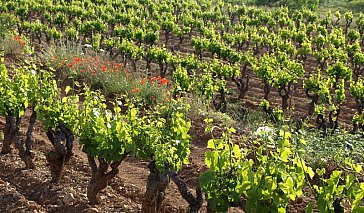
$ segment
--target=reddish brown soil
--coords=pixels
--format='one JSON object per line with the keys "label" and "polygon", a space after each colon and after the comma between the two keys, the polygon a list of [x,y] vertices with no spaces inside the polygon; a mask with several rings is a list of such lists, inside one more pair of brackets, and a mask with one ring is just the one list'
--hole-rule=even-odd
{"label": "reddish brown soil", "polygon": [[[285,113],[294,117],[301,118],[307,118],[308,114],[308,106],[311,101],[305,94],[303,87],[303,81],[309,77],[310,73],[316,73],[319,66],[313,56],[309,56],[304,64],[305,73],[305,77],[300,78],[294,86],[292,97],[289,101],[291,110]],[[247,73],[250,77],[249,84],[249,89],[243,101],[246,107],[255,110],[260,110],[259,105],[265,95],[263,89],[264,85],[261,79],[259,79],[253,71],[248,69]],[[355,101],[351,96],[349,90],[350,86],[348,81],[345,86],[345,92],[346,98],[341,108],[341,113],[339,119],[339,126],[346,129],[352,129],[352,118],[356,111],[355,105],[356,107]],[[277,107],[281,107],[282,100],[276,88],[272,88],[269,96],[269,100],[272,106]],[[191,39],[186,37],[185,40],[178,51],[178,54],[183,55],[187,53],[193,53],[194,51],[190,45],[191,43]],[[228,81],[228,88],[234,91],[232,97],[236,98],[238,94],[236,86],[232,81]],[[171,36],[170,41],[170,48],[176,46],[173,44],[178,44],[178,38]],[[205,60],[211,60],[211,54],[206,51],[203,54]],[[307,121],[314,124],[315,116],[310,116]],[[266,49],[260,49],[260,55],[264,53]],[[161,41],[164,42],[163,31],[161,37]],[[197,33],[193,31],[192,35],[197,35]],[[326,119],[328,120],[328,114]]]}
{"label": "reddish brown soil", "polygon": [[[36,169],[28,171],[23,169],[24,165],[19,158],[16,149],[12,154],[0,155],[0,212],[101,212],[141,212],[141,204],[145,190],[147,177],[149,173],[147,166],[148,162],[128,158],[121,164],[119,175],[111,181],[108,187],[100,193],[101,204],[93,206],[89,205],[86,196],[86,189],[91,174],[86,157],[76,142],[75,147],[75,155],[66,167],[64,179],[57,186],[49,182],[51,178],[46,160],[45,155],[52,147],[41,126],[37,124],[34,134],[35,141],[33,147],[35,157]],[[190,164],[184,167],[179,175],[185,180],[192,191],[198,184],[198,175],[206,169],[204,165],[204,154],[206,150],[206,144],[210,137],[204,133],[203,121],[194,120],[192,126],[191,134],[193,138],[191,150]],[[176,186],[171,182],[167,190],[166,200],[163,204],[163,212],[186,212],[187,202],[181,197]],[[257,109],[263,96],[263,90],[261,81],[253,75],[250,82],[250,88],[246,96],[245,105],[251,109]],[[293,114],[302,117],[307,115],[307,105],[309,101],[304,95],[302,89],[296,89],[292,100]],[[305,189],[307,197],[297,199],[288,206],[288,212],[303,212],[306,205],[311,199],[309,189]],[[354,101],[349,97],[344,106],[340,123],[350,125],[351,117],[354,111]],[[281,100],[276,90],[272,89],[270,100],[274,106],[280,106]],[[228,212],[243,212],[243,209],[233,208]],[[200,211],[206,213],[206,201]],[[0,117],[0,129],[4,124],[4,119]],[[301,80],[295,88],[303,88]],[[235,85],[231,84],[230,88],[234,89]],[[24,136],[25,129],[21,129]],[[2,145],[2,140],[0,140],[0,148]]]}
{"label": "reddish brown soil", "polygon": [[[111,181],[108,187],[100,193],[100,204],[92,206],[88,204],[86,193],[86,188],[91,173],[88,165],[86,156],[80,149],[78,143],[75,144],[74,150],[75,154],[71,159],[65,169],[65,175],[61,182],[57,185],[50,183],[51,177],[45,157],[45,155],[52,147],[42,129],[41,125],[36,125],[34,136],[33,152],[36,169],[32,170],[24,170],[24,165],[18,156],[17,152],[14,148],[13,153],[6,155],[0,155],[0,212],[65,212],[63,213],[77,212],[141,212],[141,203],[145,189],[147,177],[149,173],[147,167],[148,162],[129,158],[122,162],[119,175]],[[187,183],[191,190],[194,190],[198,183],[198,175],[207,168],[204,167],[204,154],[206,151],[206,142],[210,137],[204,133],[202,122],[195,121],[191,133],[193,138],[193,142],[190,159],[190,165],[185,166],[179,174]],[[170,213],[186,212],[187,202],[182,198],[173,182],[171,182],[167,190],[167,195],[163,207],[163,212],[172,212]],[[303,212],[309,198],[299,198],[296,202],[292,202],[288,207],[289,212]],[[228,211],[233,213],[244,212],[243,209],[233,208]],[[206,202],[204,202],[200,212],[206,212]],[[4,119],[0,117],[0,128],[4,127]],[[22,128],[22,134],[23,136],[26,128]],[[308,189],[305,189],[306,194],[310,194]],[[0,148],[2,144],[2,140],[0,140]]]}
{"label": "reddish brown soil", "polygon": [[[148,162],[136,160],[132,158],[128,158],[120,165],[120,172],[118,176],[112,180],[108,187],[100,193],[101,204],[92,206],[89,206],[86,195],[86,188],[91,172],[87,162],[86,156],[80,149],[79,145],[75,143],[75,154],[71,159],[65,169],[65,174],[60,184],[56,185],[50,182],[51,178],[46,160],[45,155],[52,147],[40,125],[36,125],[34,133],[34,142],[33,146],[34,158],[36,169],[32,170],[25,170],[24,165],[18,156],[17,150],[14,148],[12,154],[0,155],[0,212],[78,212],[141,212],[141,203],[145,190],[147,177],[149,173],[147,166]],[[191,164],[184,167],[180,175],[188,184],[192,191],[198,183],[198,177],[200,172],[204,170],[204,155],[206,144],[203,140],[198,140],[192,147],[192,153],[190,159]],[[166,200],[163,204],[163,212],[186,212],[187,203],[180,195],[176,186],[171,182],[167,190]],[[0,118],[0,128],[4,127],[4,119]],[[205,202],[200,212],[206,212]],[[243,210],[233,209],[229,212],[241,212]],[[26,128],[22,128],[21,132],[23,136]],[[0,140],[0,148],[2,145],[2,140]]]}
{"label": "reddish brown soil", "polygon": [[[85,155],[75,143],[75,155],[66,166],[65,175],[60,184],[56,185],[49,182],[51,178],[46,160],[44,155],[52,148],[41,126],[37,125],[34,135],[35,141],[33,147],[35,158],[36,169],[28,171],[23,169],[24,165],[20,160],[16,150],[11,154],[0,156],[0,212],[80,212],[141,212],[141,203],[145,189],[147,177],[149,173],[147,167],[148,163],[131,158],[127,158],[121,165],[119,175],[111,181],[108,187],[100,193],[101,204],[92,206],[88,204],[86,193],[87,184],[91,173]],[[191,164],[183,168],[180,174],[192,190],[197,186],[199,174],[205,170],[204,163],[204,154],[206,150],[206,143],[209,137],[204,134],[202,122],[194,122],[192,131],[193,141],[190,159]],[[172,182],[168,187],[166,199],[163,205],[163,212],[186,212],[187,203],[183,200],[176,187]],[[249,108],[257,109],[263,95],[263,85],[259,79],[250,73],[252,77],[250,81],[250,89],[246,95],[247,99],[245,101]],[[300,80],[294,92],[294,96],[291,102],[294,109],[293,115],[302,117],[307,115],[307,105],[309,101],[305,96],[302,90],[302,80]],[[340,123],[350,125],[351,118],[354,113],[354,102],[347,93],[347,99],[343,108]],[[300,198],[295,202],[290,204],[288,208],[289,212],[303,212],[309,198]],[[280,106],[281,100],[276,90],[272,89],[270,100],[274,106]],[[228,212],[244,212],[240,209],[233,208]],[[200,212],[206,212],[206,204],[205,202]],[[4,124],[4,119],[0,118],[0,129]],[[310,196],[309,189],[305,189],[306,193]],[[0,139],[0,148],[3,143]]]}

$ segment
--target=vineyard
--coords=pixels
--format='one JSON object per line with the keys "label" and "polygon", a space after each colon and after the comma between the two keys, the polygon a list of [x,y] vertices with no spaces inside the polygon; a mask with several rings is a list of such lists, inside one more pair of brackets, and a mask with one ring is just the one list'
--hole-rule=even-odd
{"label": "vineyard", "polygon": [[244,212],[248,213],[293,212],[364,212],[364,112],[364,15],[349,10],[316,12],[320,1],[254,1],[257,5],[269,3],[270,9],[254,6],[253,1],[193,0],[0,0],[0,129],[0,212],[7,212]]}

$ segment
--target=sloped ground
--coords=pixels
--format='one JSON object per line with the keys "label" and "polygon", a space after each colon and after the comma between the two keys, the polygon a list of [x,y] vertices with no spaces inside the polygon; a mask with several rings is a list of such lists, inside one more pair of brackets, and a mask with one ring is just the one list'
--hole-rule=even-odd
{"label": "sloped ground", "polygon": [[[100,204],[92,206],[88,204],[86,191],[91,172],[88,164],[86,155],[80,150],[80,146],[75,142],[74,150],[75,154],[66,166],[64,176],[60,184],[56,184],[50,183],[51,177],[46,160],[45,155],[52,147],[41,127],[37,124],[35,128],[33,148],[34,158],[36,169],[32,170],[24,170],[24,165],[18,156],[17,150],[14,148],[12,154],[0,155],[0,212],[52,212],[77,213],[82,212],[86,213],[109,212],[141,212],[141,205],[149,172],[147,168],[148,162],[139,160],[132,158],[127,158],[120,166],[120,170],[119,175],[110,182],[107,188],[100,193]],[[203,124],[195,121],[191,133],[193,140],[190,158],[190,164],[185,166],[180,173],[181,178],[185,181],[193,192],[198,183],[198,175],[205,170],[204,161],[204,154],[206,151],[206,142],[210,137],[203,132]],[[178,213],[186,212],[188,205],[186,201],[182,198],[175,184],[171,182],[166,192],[166,198],[163,204],[163,213]],[[288,212],[303,212],[308,201],[307,198],[300,198],[295,202],[291,202],[288,208]],[[243,210],[237,208],[233,208],[228,211],[234,213],[243,212]],[[0,130],[4,125],[4,119],[0,117]],[[206,212],[206,201],[200,211],[201,212]],[[26,129],[22,129],[21,133],[23,137]],[[2,138],[0,141],[0,147],[2,147]]]}
{"label": "sloped ground", "polygon": [[[143,162],[132,158],[128,158],[120,165],[120,172],[118,176],[112,180],[108,187],[100,193],[100,205],[90,206],[87,201],[86,192],[88,182],[91,173],[87,161],[86,155],[80,151],[79,145],[75,143],[75,154],[66,166],[64,177],[60,184],[56,185],[50,182],[51,178],[46,160],[45,155],[52,147],[42,129],[38,124],[34,132],[34,142],[33,146],[34,158],[36,169],[32,170],[24,170],[24,165],[18,156],[17,150],[15,148],[11,154],[0,155],[0,212],[107,212],[141,212],[141,205],[145,189],[147,177],[149,173],[147,166],[148,162]],[[198,176],[202,168],[204,148],[195,146],[191,159],[191,165],[186,166],[181,176],[193,187],[196,186]],[[172,182],[168,188],[166,199],[163,205],[164,212],[186,212],[187,203],[180,195],[176,186]],[[3,128],[4,120],[0,118],[0,128]],[[22,136],[26,130],[22,128]],[[200,211],[205,213],[205,207]],[[0,148],[2,145],[2,140],[0,140]]]}

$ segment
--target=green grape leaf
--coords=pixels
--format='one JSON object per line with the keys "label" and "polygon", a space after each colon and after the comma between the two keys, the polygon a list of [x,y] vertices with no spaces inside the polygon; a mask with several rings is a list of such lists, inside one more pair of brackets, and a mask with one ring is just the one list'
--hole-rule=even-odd
{"label": "green grape leaf", "polygon": [[65,89],[66,96],[68,94],[71,89],[70,85],[69,87],[68,85]]}

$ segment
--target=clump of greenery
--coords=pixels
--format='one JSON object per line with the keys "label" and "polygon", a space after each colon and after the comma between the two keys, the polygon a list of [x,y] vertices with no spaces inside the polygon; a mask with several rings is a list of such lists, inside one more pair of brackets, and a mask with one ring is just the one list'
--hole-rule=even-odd
{"label": "clump of greenery", "polygon": [[334,134],[322,137],[319,132],[312,132],[301,130],[301,134],[305,139],[307,143],[305,149],[307,153],[306,160],[308,164],[315,168],[324,166],[329,163],[333,163],[343,165],[348,158],[352,158],[357,162],[363,162],[364,144],[364,139],[361,135],[357,134],[350,134],[344,130],[338,131]]}
{"label": "clump of greenery", "polygon": [[[3,13],[0,17],[0,44],[3,45],[3,40],[9,32],[9,29],[14,25],[13,21],[14,22],[13,16],[10,14]],[[0,4],[1,6],[1,2]]]}
{"label": "clump of greenery", "polygon": [[70,78],[88,84],[94,90],[100,90],[107,96],[123,96],[133,100],[135,103],[139,103],[143,105],[150,105],[163,102],[169,102],[172,91],[171,82],[169,79],[159,76],[151,77],[147,76],[143,73],[137,72],[130,72],[126,65],[118,62],[103,54],[88,50],[84,52],[80,47],[76,46],[62,45],[64,46],[50,48],[48,51],[43,53],[43,57],[47,64],[49,66],[53,68],[60,79],[63,80]]}
{"label": "clump of greenery", "polygon": [[0,44],[2,47],[3,53],[6,58],[10,58],[15,59],[21,57],[25,53],[27,53],[30,48],[28,42],[27,38],[11,33],[7,33],[2,37],[0,39]]}
{"label": "clump of greenery", "polygon": [[282,123],[284,120],[283,111],[281,109],[277,108],[272,108],[270,105],[269,101],[263,99],[261,103],[260,104],[260,108],[261,106],[263,110],[266,114],[268,119],[271,121],[275,123]]}
{"label": "clump of greenery", "polygon": [[303,7],[305,7],[311,9],[317,9],[318,5],[319,5],[320,1],[322,2],[323,0],[256,0],[252,2],[257,5],[279,6],[286,6],[290,8],[291,9],[299,9]]}

